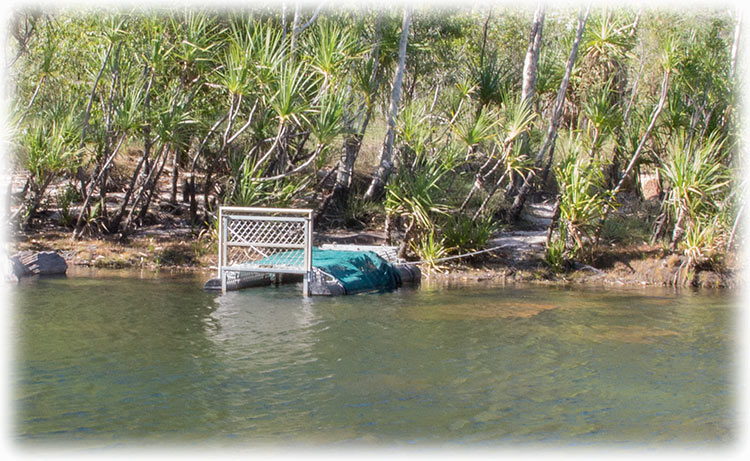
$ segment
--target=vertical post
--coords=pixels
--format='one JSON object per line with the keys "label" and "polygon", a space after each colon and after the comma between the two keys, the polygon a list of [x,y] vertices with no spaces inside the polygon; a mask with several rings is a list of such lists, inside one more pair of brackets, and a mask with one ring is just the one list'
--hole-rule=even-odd
{"label": "vertical post", "polygon": [[225,266],[226,252],[226,233],[224,229],[228,223],[228,218],[222,215],[220,209],[219,216],[220,216],[219,227],[219,275],[221,282],[221,288],[222,294],[226,293],[227,287]]}
{"label": "vertical post", "polygon": [[223,263],[223,256],[222,245],[223,239],[222,239],[224,223],[222,219],[222,207],[219,207],[218,216],[218,222],[219,226],[218,233],[218,254],[217,273],[217,277],[221,278],[221,267]]}
{"label": "vertical post", "polygon": [[303,279],[303,296],[309,296],[309,285],[312,269],[312,240],[313,218],[312,211],[309,211],[305,223],[305,244],[304,257],[305,273]]}

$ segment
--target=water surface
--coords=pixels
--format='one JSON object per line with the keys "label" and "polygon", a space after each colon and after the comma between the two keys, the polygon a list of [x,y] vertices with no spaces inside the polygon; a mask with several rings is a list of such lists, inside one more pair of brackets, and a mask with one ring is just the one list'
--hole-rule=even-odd
{"label": "water surface", "polygon": [[33,446],[50,442],[109,447],[168,443],[225,445],[264,444],[512,446],[539,444],[573,446],[723,446],[735,439],[734,328],[735,305],[727,293],[660,290],[590,290],[528,286],[498,286],[430,287],[335,298],[301,298],[299,286],[266,287],[219,295],[202,292],[200,277],[144,274],[124,276],[100,271],[61,278],[40,279],[14,287],[14,439],[22,445]]}

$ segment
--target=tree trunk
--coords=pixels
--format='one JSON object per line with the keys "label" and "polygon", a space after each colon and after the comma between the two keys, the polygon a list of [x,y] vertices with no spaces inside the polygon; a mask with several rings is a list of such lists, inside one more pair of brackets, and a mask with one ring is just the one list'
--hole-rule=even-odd
{"label": "tree trunk", "polygon": [[[127,231],[129,227],[133,224],[133,222],[142,217],[146,213],[139,213],[138,218],[134,218],[135,211],[141,200],[146,192],[147,188],[150,188],[152,181],[158,180],[158,176],[155,180],[153,176],[157,169],[159,162],[162,158],[167,156],[164,154],[166,146],[162,145],[152,164],[149,169],[144,169],[144,173],[148,172],[143,184],[140,188],[139,192],[134,201],[130,211],[128,214],[127,220],[123,229],[123,232]],[[166,159],[162,163],[162,167],[166,160]]]}
{"label": "tree trunk", "polygon": [[[144,219],[149,209],[154,193],[158,188],[158,182],[160,177],[167,162],[167,157],[165,154],[162,162],[157,171],[155,176],[152,178],[145,201],[138,215],[137,220],[140,221]],[[157,164],[153,167],[156,168]]]}
{"label": "tree trunk", "polygon": [[295,1],[294,15],[293,18],[291,30],[290,51],[293,56],[295,52],[296,40],[299,31],[299,25],[301,10],[301,6],[299,1]]}
{"label": "tree trunk", "polygon": [[612,191],[612,196],[615,196],[620,190],[626,178],[632,171],[635,166],[638,159],[649,136],[655,125],[657,119],[664,107],[668,93],[670,70],[666,70],[663,78],[660,99],[654,113],[653,114],[650,123],[630,161],[622,177],[616,186]]}
{"label": "tree trunk", "polygon": [[179,167],[180,149],[175,147],[172,162],[171,186],[170,197],[170,202],[177,204],[177,191],[179,179]]}
{"label": "tree trunk", "polygon": [[382,195],[385,184],[393,168],[393,162],[392,158],[395,133],[395,121],[398,114],[398,110],[405,66],[408,35],[411,18],[411,6],[407,6],[404,10],[402,28],[399,49],[399,60],[393,84],[387,131],[380,155],[379,167],[369,186],[365,196],[366,200],[374,200]]}
{"label": "tree trunk", "polygon": [[355,133],[345,137],[342,154],[337,171],[336,179],[328,208],[339,213],[346,209],[354,168],[354,164],[361,148],[362,136],[360,133]]}
{"label": "tree trunk", "polygon": [[[556,138],[557,129],[559,125],[566,93],[568,88],[573,67],[576,60],[579,47],[589,14],[589,7],[586,11],[579,13],[577,33],[566,66],[565,72],[555,101],[547,134],[543,145],[537,154],[535,161],[538,170],[542,165],[547,151],[551,149]],[[526,199],[533,189],[535,176],[533,172],[529,172],[524,181],[508,213],[508,218],[511,223],[517,222],[525,204]]]}
{"label": "tree trunk", "polygon": [[727,241],[726,247],[726,251],[730,251],[733,245],[738,227],[740,224],[742,215],[745,205],[744,201],[738,211],[734,221],[730,235]]}
{"label": "tree trunk", "polygon": [[136,166],[127,188],[118,212],[112,221],[110,227],[111,227],[110,231],[114,233],[120,230],[120,225],[125,214],[126,209],[136,185],[137,179],[146,160],[146,159],[150,154],[150,146],[149,149],[144,150],[144,152]]}
{"label": "tree trunk", "polygon": [[530,105],[535,93],[536,75],[537,66],[541,45],[541,41],[545,12],[544,4],[540,3],[535,12],[530,35],[528,48],[524,62],[522,86],[522,102],[528,102]]}
{"label": "tree trunk", "polygon": [[188,195],[190,215],[190,223],[193,225],[197,224],[197,205],[196,194],[195,177],[195,173],[190,173],[190,176],[188,180],[186,180],[186,186]]}
{"label": "tree trunk", "polygon": [[92,87],[87,105],[84,112],[81,134],[80,148],[83,148],[85,144],[85,137],[89,124],[89,120],[96,92],[96,89],[103,73],[109,60],[109,57],[113,47],[111,42],[107,50],[103,61]]}
{"label": "tree trunk", "polygon": [[[526,103],[530,109],[534,107],[534,100],[537,75],[537,67],[541,46],[541,42],[545,13],[545,4],[539,3],[535,12],[529,39],[529,44],[524,62],[522,84],[522,92],[521,99],[522,103]],[[509,183],[505,193],[507,199],[512,198],[523,184],[523,177],[513,177]],[[522,154],[528,154],[530,149],[529,144],[529,134],[525,132],[520,135],[520,150]]]}
{"label": "tree trunk", "polygon": [[405,232],[402,240],[398,248],[397,256],[401,259],[405,259],[409,244],[412,238],[413,233],[415,229],[416,219],[412,216],[409,224]]}
{"label": "tree trunk", "polygon": [[730,79],[733,79],[735,74],[736,69],[736,65],[740,40],[742,18],[742,14],[741,9],[737,11],[738,16],[735,28],[732,48],[731,49],[731,55],[730,76],[729,74]]}
{"label": "tree trunk", "polygon": [[[106,198],[106,194],[105,190],[106,184],[106,173],[122,145],[127,134],[123,133],[120,137],[119,141],[112,154],[108,156],[105,162],[98,171],[98,176],[90,181],[90,185],[74,228],[73,238],[77,238],[80,234],[82,227],[84,214],[87,213],[89,203],[93,195],[94,189],[97,183],[99,183],[100,194],[100,198],[103,208]],[[102,216],[106,213],[102,207]]]}
{"label": "tree trunk", "polygon": [[545,247],[549,248],[550,246],[555,226],[560,217],[561,193],[556,196],[555,204],[553,210],[553,214],[547,231]]}

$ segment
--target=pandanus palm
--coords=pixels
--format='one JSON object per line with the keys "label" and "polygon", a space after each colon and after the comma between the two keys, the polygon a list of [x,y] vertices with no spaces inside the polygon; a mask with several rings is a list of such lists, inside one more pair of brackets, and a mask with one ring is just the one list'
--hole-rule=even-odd
{"label": "pandanus palm", "polygon": [[421,102],[413,101],[405,106],[400,113],[396,123],[397,142],[401,145],[400,154],[397,158],[404,167],[409,168],[414,167],[414,163],[423,155],[430,145],[430,138],[433,130],[425,106]]}
{"label": "pandanus palm", "polygon": [[446,171],[438,161],[428,161],[415,170],[401,169],[393,179],[386,187],[385,207],[388,219],[393,215],[409,217],[409,223],[399,249],[399,256],[403,258],[416,230],[430,230],[434,227],[432,215],[436,213],[443,214],[447,207],[437,200],[437,194],[441,191],[438,183]]}
{"label": "pandanus palm", "polygon": [[579,154],[582,147],[578,142],[578,149],[570,151],[561,163],[555,170],[555,176],[559,184],[560,194],[559,204],[560,224],[563,230],[561,236],[570,235],[574,246],[573,255],[589,247],[587,240],[594,230],[608,203],[608,195],[604,188],[604,177],[601,170],[600,163],[594,160],[587,160]]}
{"label": "pandanus palm", "polygon": [[490,142],[497,137],[497,131],[499,123],[499,115],[495,109],[489,108],[482,108],[476,115],[460,121],[452,126],[453,133],[466,149],[466,160],[468,161],[470,157],[482,143]]}
{"label": "pandanus palm", "polygon": [[362,54],[363,50],[351,28],[344,27],[330,20],[319,21],[317,27],[310,36],[306,48],[307,59],[314,70],[319,73],[322,78],[321,90],[326,92],[332,80],[341,75],[351,62]]}
{"label": "pandanus palm", "polygon": [[10,218],[12,222],[20,213],[24,213],[23,219],[25,225],[29,225],[34,217],[48,187],[53,180],[63,173],[71,171],[80,164],[80,154],[81,150],[74,147],[76,141],[72,135],[73,121],[69,116],[50,120],[33,120],[22,133],[20,143],[23,147],[19,162],[29,173],[29,188],[31,193],[26,196],[25,204]]}
{"label": "pandanus palm", "polygon": [[590,136],[591,142],[590,155],[597,155],[603,139],[602,135],[606,135],[610,133],[620,124],[622,119],[620,109],[613,101],[613,91],[608,83],[591,96],[583,101],[583,111],[588,121],[593,132]]}
{"label": "pandanus palm", "polygon": [[499,146],[499,155],[490,156],[477,172],[477,178],[460,208],[463,211],[475,193],[480,188],[486,177],[490,177],[502,166],[502,173],[491,187],[486,198],[475,213],[472,220],[476,220],[485,208],[506,177],[510,175],[523,173],[527,168],[526,158],[517,151],[513,151],[514,142],[532,127],[535,115],[528,102],[518,101],[509,101],[504,103],[498,115],[497,122],[500,126],[500,132],[496,134],[503,140]]}
{"label": "pandanus palm", "polygon": [[661,166],[660,171],[670,187],[666,202],[675,220],[672,241],[673,248],[676,247],[685,234],[689,232],[708,216],[715,214],[719,204],[720,196],[726,189],[729,183],[728,170],[722,162],[724,154],[723,143],[718,136],[712,135],[704,141],[694,140],[685,142],[687,134],[683,131],[673,138],[668,147],[668,157]]}

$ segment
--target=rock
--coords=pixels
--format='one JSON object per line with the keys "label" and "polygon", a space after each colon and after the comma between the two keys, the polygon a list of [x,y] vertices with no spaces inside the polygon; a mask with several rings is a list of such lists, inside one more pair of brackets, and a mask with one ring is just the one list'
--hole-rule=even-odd
{"label": "rock", "polygon": [[32,273],[19,259],[27,253],[20,253],[10,258],[10,264],[12,273],[18,278],[25,276],[32,275]]}
{"label": "rock", "polygon": [[67,264],[64,258],[54,251],[44,251],[39,253],[23,252],[15,255],[10,258],[12,272],[18,278],[31,275],[56,275],[65,274],[67,270]]}

